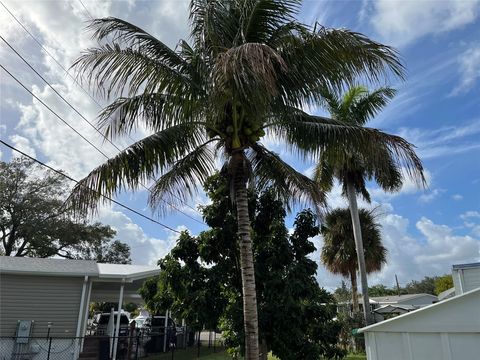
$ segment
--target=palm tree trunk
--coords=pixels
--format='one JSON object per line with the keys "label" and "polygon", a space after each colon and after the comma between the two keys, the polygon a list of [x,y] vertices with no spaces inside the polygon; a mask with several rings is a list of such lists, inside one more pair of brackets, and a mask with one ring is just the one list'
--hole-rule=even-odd
{"label": "palm tree trunk", "polygon": [[240,253],[240,260],[242,280],[243,304],[245,339],[245,360],[259,360],[259,350],[258,321],[255,276],[250,223],[246,184],[243,168],[243,154],[239,153],[234,156],[238,156],[238,160],[235,173],[234,184],[234,188],[237,211],[238,232]]}
{"label": "palm tree trunk", "polygon": [[352,295],[352,302],[353,312],[355,313],[359,313],[360,309],[359,308],[358,295],[357,284],[357,280],[356,271],[354,271],[349,275],[351,275]]}
{"label": "palm tree trunk", "polygon": [[373,323],[370,310],[368,291],[368,287],[366,270],[362,236],[357,203],[356,192],[352,183],[347,183],[347,193],[352,221],[358,263],[362,295],[362,300],[365,323],[368,325]]}

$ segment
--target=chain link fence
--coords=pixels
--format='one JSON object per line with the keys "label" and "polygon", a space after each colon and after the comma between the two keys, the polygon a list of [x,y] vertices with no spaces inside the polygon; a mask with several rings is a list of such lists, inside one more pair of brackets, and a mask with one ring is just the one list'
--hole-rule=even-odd
{"label": "chain link fence", "polygon": [[172,359],[194,359],[210,353],[220,352],[224,350],[221,337],[214,332],[203,331],[199,332],[187,327],[168,327],[162,328],[155,332],[145,332],[140,330],[129,336],[110,337],[106,336],[64,337],[0,337],[0,360],[109,360],[114,358],[118,360],[136,360],[144,358],[150,358],[155,360]]}

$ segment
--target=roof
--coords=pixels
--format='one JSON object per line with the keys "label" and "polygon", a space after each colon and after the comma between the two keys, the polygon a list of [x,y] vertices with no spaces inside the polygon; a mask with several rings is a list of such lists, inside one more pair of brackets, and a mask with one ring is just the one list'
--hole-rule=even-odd
{"label": "roof", "polygon": [[18,257],[0,256],[0,273],[19,274],[46,275],[69,276],[93,276],[98,275],[98,270],[96,262],[92,260],[77,260],[63,259],[41,258]]}
{"label": "roof", "polygon": [[453,270],[463,269],[472,268],[480,268],[480,262],[476,262],[478,263],[459,264],[455,265],[452,266]]}
{"label": "roof", "polygon": [[159,268],[155,266],[130,265],[118,264],[111,264],[97,263],[100,278],[118,278],[134,280],[157,275],[159,272]]}
{"label": "roof", "polygon": [[480,287],[458,296],[453,297],[390,319],[359,329],[359,333],[368,332],[432,332],[436,333],[441,332],[450,332],[454,333],[465,332],[470,332],[477,333],[480,322],[480,313],[478,309],[480,306]]}
{"label": "roof", "polygon": [[455,288],[453,287],[451,288],[446,290],[442,292],[438,295],[438,299],[439,301],[442,300],[455,296]]}
{"label": "roof", "polygon": [[380,303],[398,303],[404,301],[409,300],[420,297],[427,296],[436,298],[434,295],[423,293],[419,294],[412,294],[398,295],[390,296],[376,297],[372,297],[370,298],[371,302]]}
{"label": "roof", "polygon": [[76,277],[90,276],[102,279],[123,279],[132,281],[157,275],[160,271],[158,267],[154,266],[129,265],[117,264],[107,264],[97,263],[92,260],[52,259],[54,258],[36,258],[20,257],[0,256],[0,273],[8,274],[27,275],[71,276]]}
{"label": "roof", "polygon": [[417,309],[417,307],[410,305],[404,304],[406,305],[400,304],[388,304],[374,310],[374,312],[381,313],[379,314],[386,313],[393,313],[398,312],[398,310],[408,311],[412,311]]}

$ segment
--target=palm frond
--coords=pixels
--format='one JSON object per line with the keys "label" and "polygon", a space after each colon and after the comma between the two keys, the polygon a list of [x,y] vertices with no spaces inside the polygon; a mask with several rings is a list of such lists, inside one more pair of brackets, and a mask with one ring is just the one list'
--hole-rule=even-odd
{"label": "palm frond", "polygon": [[382,110],[395,95],[397,90],[389,87],[383,87],[364,95],[352,106],[351,111],[352,116],[355,120],[355,125],[364,125],[367,121],[371,119],[381,110]]}
{"label": "palm frond", "polygon": [[180,205],[187,200],[198,191],[205,182],[215,171],[215,162],[214,153],[210,146],[211,140],[197,146],[183,158],[173,164],[156,182],[151,190],[151,194],[149,198],[150,207],[158,209],[165,214],[168,208],[162,206],[161,198],[169,203]]}
{"label": "palm frond", "polygon": [[113,42],[119,42],[129,47],[137,48],[141,48],[143,53],[150,58],[159,60],[166,65],[172,68],[182,69],[189,66],[174,50],[144,30],[124,20],[113,17],[106,17],[108,18],[95,19],[88,25],[87,30],[93,31],[92,37],[99,41],[104,40],[110,36],[113,37]]}
{"label": "palm frond", "polygon": [[252,146],[252,150],[249,154],[249,160],[251,164],[256,183],[257,189],[262,190],[271,187],[286,204],[300,202],[312,203],[321,213],[320,206],[325,206],[325,193],[319,188],[317,184],[306,176],[300,173],[286,163],[276,154],[268,150],[261,144],[257,143]]}
{"label": "palm frond", "polygon": [[241,30],[244,42],[257,43],[266,43],[279,28],[288,23],[294,21],[294,15],[298,13],[301,3],[299,0],[246,0],[243,4],[243,10]]}
{"label": "palm frond", "polygon": [[[349,209],[338,208],[333,210],[327,214],[321,228],[321,233],[324,240],[324,244],[321,251],[321,257],[322,261],[331,272],[340,274],[344,276],[348,276],[357,270],[357,258],[353,233],[353,228]],[[380,226],[376,221],[374,213],[365,209],[360,209],[359,212],[364,248],[365,260],[367,273],[379,271],[386,262],[387,250],[383,245],[380,230]]]}
{"label": "palm frond", "polygon": [[289,38],[278,51],[287,65],[288,71],[280,77],[281,86],[283,91],[278,95],[287,100],[288,105],[299,107],[305,103],[314,104],[322,98],[317,90],[323,87],[339,89],[346,84],[353,84],[359,78],[364,78],[368,81],[376,83],[392,74],[403,79],[404,68],[399,59],[398,52],[392,48],[373,41],[361,34],[343,29],[329,29],[320,27],[312,33],[306,29]]}
{"label": "palm frond", "polygon": [[103,129],[106,136],[116,137],[124,134],[128,134],[137,129],[141,123],[155,132],[162,131],[170,126],[174,126],[183,123],[196,123],[193,125],[200,125],[203,114],[203,105],[194,100],[190,100],[185,96],[180,96],[157,93],[149,94],[145,92],[136,96],[130,97],[120,97],[103,109],[99,116],[99,126]]}
{"label": "palm frond", "polygon": [[310,115],[298,109],[294,109],[289,113],[283,113],[282,121],[269,125],[276,136],[290,144],[295,144],[299,152],[307,156],[312,155],[317,158],[326,154],[335,161],[347,161],[351,154],[360,154],[361,158],[381,164],[383,154],[379,154],[378,150],[379,146],[384,147],[395,163],[400,167],[404,167],[407,174],[422,187],[425,183],[422,163],[414,150],[414,146],[401,137],[384,133],[376,129],[351,125],[321,117]]}
{"label": "palm frond", "polygon": [[157,173],[167,169],[170,164],[181,158],[204,141],[204,135],[201,129],[190,124],[180,124],[149,136],[135,143],[95,169],[75,186],[66,202],[80,213],[85,213],[89,210],[96,211],[98,204],[101,200],[106,201],[102,195],[110,197],[127,189],[138,189],[139,185],[155,177]]}
{"label": "palm frond", "polygon": [[131,48],[122,48],[120,44],[114,42],[86,50],[73,64],[78,74],[84,78],[99,94],[109,97],[113,95],[122,95],[127,88],[127,96],[136,96],[140,89],[146,93],[159,93],[166,92],[172,94],[188,93],[194,85],[186,75],[157,59],[152,58],[143,52],[142,48],[137,49]]}

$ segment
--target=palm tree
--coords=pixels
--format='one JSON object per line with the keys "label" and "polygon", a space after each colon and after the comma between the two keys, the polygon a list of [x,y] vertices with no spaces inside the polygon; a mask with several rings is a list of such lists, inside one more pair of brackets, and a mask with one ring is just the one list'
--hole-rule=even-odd
{"label": "palm tree", "polygon": [[246,359],[259,359],[258,330],[254,270],[247,199],[247,186],[253,185],[260,189],[273,185],[279,198],[288,203],[298,200],[310,200],[318,205],[324,203],[324,194],[314,182],[295,170],[261,143],[260,139],[269,131],[282,141],[302,145],[302,151],[343,146],[367,153],[376,150],[368,144],[380,143],[400,156],[412,153],[411,145],[402,139],[375,130],[349,126],[324,118],[310,115],[301,110],[302,105],[315,103],[320,99],[319,88],[326,86],[338,88],[360,76],[375,82],[389,73],[402,78],[403,69],[395,50],[370,40],[363,35],[346,30],[327,29],[320,26],[309,27],[295,20],[301,6],[299,0],[192,0],[190,7],[190,41],[181,40],[174,50],[139,27],[117,18],[94,19],[89,26],[99,43],[96,48],[88,49],[74,64],[79,75],[100,93],[113,101],[100,113],[99,124],[106,135],[115,138],[127,135],[142,125],[153,133],[133,144],[95,169],[75,187],[69,200],[71,205],[79,211],[95,211],[103,196],[113,196],[127,189],[137,189],[144,181],[155,180],[148,200],[152,208],[165,213],[164,199],[175,205],[183,204],[215,170],[217,157],[223,162],[222,172],[229,180],[237,211],[243,294]]}
{"label": "palm tree", "polygon": [[[345,277],[350,277],[352,288],[352,301],[354,312],[359,313],[357,285],[357,278],[358,260],[350,212],[348,208],[344,209],[335,209],[327,214],[321,227],[321,231],[324,241],[321,253],[321,259],[330,272],[340,274]],[[370,273],[381,270],[381,268],[386,262],[387,249],[383,246],[380,231],[380,226],[375,220],[375,216],[372,211],[368,211],[364,209],[360,209],[359,214],[362,236],[364,244],[364,255],[366,272]]]}
{"label": "palm tree", "polygon": [[[403,183],[404,173],[416,181],[419,186],[425,183],[422,164],[415,155],[409,154],[411,167],[403,168],[398,156],[382,143],[375,143],[370,145],[376,147],[376,151],[369,154],[359,152],[354,149],[346,147],[340,150],[333,148],[328,148],[321,153],[320,160],[315,168],[314,179],[323,191],[331,191],[335,177],[340,182],[343,188],[343,193],[348,199],[352,222],[361,281],[362,296],[365,320],[368,325],[372,322],[369,306],[367,275],[362,238],[362,229],[357,207],[357,194],[361,194],[366,201],[370,202],[370,196],[366,186],[366,180],[375,180],[383,190],[391,192],[399,190]],[[325,88],[321,90],[323,104],[329,111],[333,119],[352,126],[364,126],[368,120],[384,107],[395,94],[395,90],[387,87],[370,92],[365,87],[359,86],[353,86],[342,97]]]}

